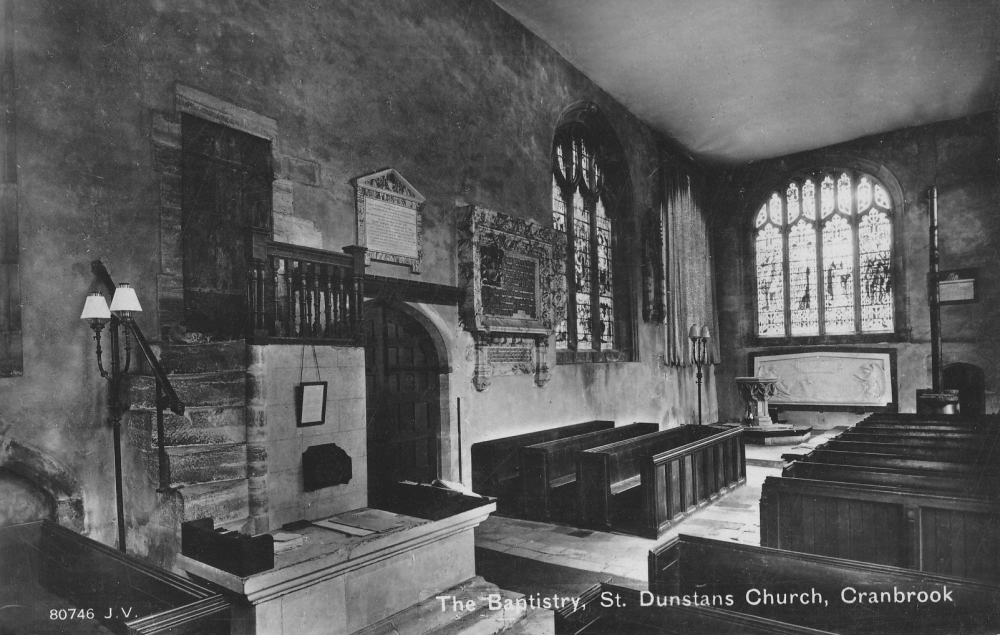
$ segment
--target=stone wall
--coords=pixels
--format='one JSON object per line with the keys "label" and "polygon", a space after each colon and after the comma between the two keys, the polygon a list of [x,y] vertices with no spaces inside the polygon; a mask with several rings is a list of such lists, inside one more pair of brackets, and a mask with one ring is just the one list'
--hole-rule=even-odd
{"label": "stone wall", "polygon": [[[927,194],[932,185],[938,188],[941,270],[979,267],[979,299],[977,303],[942,306],[943,363],[965,362],[981,367],[986,375],[986,412],[1000,410],[1000,340],[994,327],[1000,317],[1000,281],[996,274],[1000,260],[995,246],[1000,242],[1000,220],[996,213],[998,178],[996,123],[991,112],[973,117],[895,131],[813,151],[716,172],[713,179],[713,207],[716,212],[716,241],[719,269],[720,328],[724,362],[719,371],[720,412],[724,419],[740,417],[743,407],[736,392],[733,377],[749,373],[748,353],[772,346],[754,337],[753,250],[749,233],[750,217],[761,204],[754,189],[797,168],[842,165],[845,159],[887,169],[903,191],[902,211],[894,217],[899,274],[895,277],[897,301],[897,334],[866,341],[863,346],[893,346],[897,352],[899,403],[900,411],[915,412],[916,389],[931,387],[930,332],[927,288],[929,208]],[[861,414],[838,412],[791,412],[789,420],[827,427],[858,421]],[[853,337],[840,343],[862,347]],[[797,347],[786,346],[789,353]]]}
{"label": "stone wall", "polygon": [[[366,457],[364,349],[295,345],[251,346],[252,369],[257,373],[256,382],[263,387],[264,414],[267,432],[267,491],[269,527],[273,530],[290,521],[319,519],[336,513],[367,506],[367,466]],[[352,475],[349,483],[305,492],[302,470],[302,454],[311,446],[334,443],[352,458]],[[325,424],[297,427],[296,388],[301,382],[328,382]]]}
{"label": "stone wall", "polygon": [[[538,39],[487,0],[382,0],[370,2],[197,3],[150,0],[12,0],[17,33],[15,55],[24,376],[0,381],[0,434],[50,458],[78,479],[86,533],[111,543],[115,536],[111,430],[105,424],[105,382],[98,376],[90,331],[78,318],[85,295],[100,288],[90,271],[90,260],[101,258],[117,281],[133,283],[145,308],[138,323],[155,340],[179,306],[177,116],[205,106],[185,99],[184,86],[219,100],[218,112],[251,112],[273,143],[275,226],[279,237],[336,251],[356,242],[352,178],[393,166],[424,195],[424,272],[415,276],[405,267],[373,262],[370,273],[456,285],[455,207],[470,203],[550,224],[550,147],[559,114],[578,101],[596,102],[611,123],[626,153],[633,187],[633,213],[659,208],[660,138]],[[468,447],[476,441],[531,429],[599,418],[677,423],[692,420],[697,410],[692,370],[662,366],[663,326],[637,324],[637,363],[558,365],[545,389],[535,387],[530,376],[498,377],[486,394],[473,391],[468,356],[471,339],[460,329],[454,307],[420,306],[448,339],[451,373],[446,450],[459,442],[457,398],[462,398],[461,452],[451,452],[441,476],[469,479]],[[637,251],[625,250],[636,316],[641,315]],[[714,419],[714,384],[708,379],[705,418]]]}

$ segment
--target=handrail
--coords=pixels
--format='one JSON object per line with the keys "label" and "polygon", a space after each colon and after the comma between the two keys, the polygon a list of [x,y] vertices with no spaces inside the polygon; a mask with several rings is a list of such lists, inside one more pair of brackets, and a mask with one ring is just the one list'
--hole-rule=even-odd
{"label": "handrail", "polygon": [[[160,384],[164,393],[164,398],[171,411],[179,415],[183,415],[185,411],[185,405],[179,398],[160,363],[145,337],[138,324],[133,322],[130,328],[154,375]],[[113,295],[116,287],[107,269],[101,260],[93,260],[92,265],[92,271],[104,284],[109,294]],[[163,405],[158,403],[158,408]]]}

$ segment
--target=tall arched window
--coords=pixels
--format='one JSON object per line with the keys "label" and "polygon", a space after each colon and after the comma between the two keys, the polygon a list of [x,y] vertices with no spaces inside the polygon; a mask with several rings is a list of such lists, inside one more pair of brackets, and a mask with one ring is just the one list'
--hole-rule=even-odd
{"label": "tall arched window", "polygon": [[618,300],[613,252],[614,220],[625,208],[627,175],[621,153],[615,141],[609,140],[607,131],[581,121],[573,121],[558,127],[554,142],[552,168],[552,193],[553,227],[567,234],[567,292],[564,313],[556,319],[556,350],[581,352],[604,351],[612,354],[587,357],[594,361],[610,361],[622,359],[621,352],[627,347],[622,332],[622,317],[628,313],[627,301]]}
{"label": "tall arched window", "polygon": [[760,337],[797,337],[894,332],[894,313],[892,263],[892,201],[884,185],[868,174],[847,170],[832,172],[817,172],[789,180],[778,190],[770,193],[755,215],[754,226],[757,332]]}

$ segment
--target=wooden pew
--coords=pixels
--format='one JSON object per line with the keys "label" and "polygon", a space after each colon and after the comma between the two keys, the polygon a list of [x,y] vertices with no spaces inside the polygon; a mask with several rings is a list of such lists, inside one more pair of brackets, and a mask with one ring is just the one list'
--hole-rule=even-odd
{"label": "wooden pew", "polygon": [[847,440],[888,443],[904,440],[908,444],[918,445],[944,443],[961,447],[983,443],[983,435],[974,431],[962,430],[933,431],[890,428],[853,428],[833,437],[840,440]]}
{"label": "wooden pew", "polygon": [[651,597],[649,592],[601,582],[581,593],[577,605],[570,604],[554,612],[555,635],[720,635],[724,634],[743,635],[832,635],[829,631],[818,630],[716,608],[685,606],[657,606],[655,602],[650,606],[643,606],[643,601]]}
{"label": "wooden pew", "polygon": [[614,428],[614,421],[604,421],[596,420],[562,427],[548,429],[481,442],[472,445],[471,450],[473,481],[473,491],[483,495],[497,497],[498,513],[509,514],[518,514],[522,508],[520,504],[521,490],[519,452],[522,447],[602,430]]}
{"label": "wooden pew", "polygon": [[784,468],[782,476],[792,478],[803,478],[824,481],[832,481],[848,483],[858,483],[891,487],[911,488],[955,495],[963,495],[971,493],[987,496],[996,489],[992,480],[986,481],[974,472],[930,472],[926,470],[876,467],[860,465],[848,465],[813,461],[806,459],[801,459]]}
{"label": "wooden pew", "polygon": [[529,446],[521,448],[520,460],[521,464],[520,471],[523,490],[524,517],[540,520],[569,516],[575,519],[577,452],[629,439],[659,431],[659,423],[637,423],[630,425],[588,433]]}
{"label": "wooden pew", "polygon": [[685,513],[716,498],[745,482],[745,455],[741,427],[687,425],[579,452],[577,472],[579,521],[581,525],[605,530],[614,529],[654,537]]}
{"label": "wooden pew", "polygon": [[[230,605],[221,595],[180,576],[158,568],[48,521],[40,521],[22,525],[0,528],[0,557],[8,573],[16,569],[20,584],[30,590],[39,588],[62,600],[58,605],[46,606],[34,619],[38,627],[36,632],[47,632],[54,627],[65,626],[65,632],[74,632],[96,622],[113,632],[134,635],[159,633],[224,635],[230,633]],[[50,609],[71,609],[84,609],[84,619],[73,617],[50,619]]]}
{"label": "wooden pew", "polygon": [[[699,597],[732,599],[732,605],[722,602],[725,610],[813,628],[824,628],[841,633],[965,633],[994,632],[1000,621],[997,606],[1000,594],[996,586],[954,577],[915,572],[907,569],[682,535],[649,552],[649,590],[658,596],[691,598],[697,592]],[[918,593],[940,593],[946,587],[951,601],[918,603]],[[858,603],[859,592],[878,592],[876,599],[898,600],[903,593],[903,602]],[[792,603],[777,603],[778,594],[796,594]],[[776,598],[773,603],[764,603],[764,590]]]}
{"label": "wooden pew", "polygon": [[914,569],[927,572],[1000,582],[1000,534],[997,530],[1000,508],[994,498],[854,483],[829,482],[803,478],[767,477],[763,485],[760,510],[762,546]]}
{"label": "wooden pew", "polygon": [[937,460],[964,463],[973,463],[983,450],[982,445],[971,448],[965,446],[951,446],[943,442],[936,446],[932,445],[928,446],[920,439],[920,445],[902,440],[892,443],[842,440],[838,437],[824,443],[818,449],[859,453],[899,456],[914,459]]}
{"label": "wooden pew", "polygon": [[[884,468],[921,470],[930,473],[953,474],[971,474],[978,471],[976,466],[967,462],[930,460],[931,459],[915,459],[904,456],[885,454],[875,454],[860,452],[829,450],[822,446],[801,457],[797,457],[793,460],[807,460],[816,462]],[[784,455],[790,458],[793,455]]]}

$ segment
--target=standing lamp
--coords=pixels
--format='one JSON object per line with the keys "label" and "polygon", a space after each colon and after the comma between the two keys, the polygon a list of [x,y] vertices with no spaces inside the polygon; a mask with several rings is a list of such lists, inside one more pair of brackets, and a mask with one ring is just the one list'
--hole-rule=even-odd
{"label": "standing lamp", "polygon": [[[120,283],[115,291],[110,309],[101,293],[93,293],[87,297],[81,318],[88,323],[94,332],[98,368],[101,376],[109,382],[108,401],[109,419],[114,433],[115,471],[118,536],[118,547],[121,552],[126,552],[121,447],[121,422],[124,409],[122,395],[131,360],[131,346],[130,333],[133,322],[133,314],[142,311],[134,289],[127,283]],[[103,366],[102,332],[106,324],[110,324],[110,372]],[[122,365],[119,338],[119,324],[123,325],[124,339],[124,365]]]}
{"label": "standing lamp", "polygon": [[711,336],[708,326],[703,326],[699,329],[696,325],[691,325],[688,336],[691,343],[691,363],[697,367],[696,379],[698,394],[698,424],[702,425],[702,381],[703,377],[702,366],[708,364],[708,341]]}

